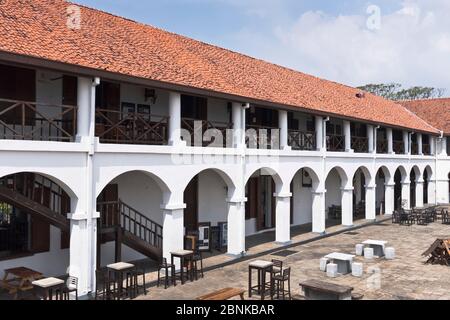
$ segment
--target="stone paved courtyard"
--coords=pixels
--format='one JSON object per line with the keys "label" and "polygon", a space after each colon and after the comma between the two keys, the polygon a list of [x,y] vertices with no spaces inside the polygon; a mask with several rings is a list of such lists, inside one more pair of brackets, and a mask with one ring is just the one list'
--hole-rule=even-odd
{"label": "stone paved courtyard", "polygon": [[[450,299],[450,268],[445,266],[437,266],[425,265],[426,258],[420,255],[438,238],[450,238],[450,227],[437,223],[426,226],[404,226],[392,225],[389,220],[380,224],[369,226],[353,231],[358,234],[343,233],[291,248],[296,253],[285,258],[271,255],[267,255],[207,272],[204,279],[192,282],[167,289],[154,287],[149,288],[149,294],[138,299],[171,299],[189,300],[225,287],[234,287],[247,288],[248,276],[248,263],[253,260],[265,260],[278,259],[283,260],[285,265],[292,267],[292,293],[297,296],[302,294],[298,282],[309,279],[317,279],[354,287],[354,292],[365,294],[363,299]],[[325,255],[334,252],[350,253],[354,254],[356,244],[368,239],[389,241],[388,246],[393,246],[396,250],[396,259],[392,261],[381,259],[367,261],[360,257],[355,257],[355,262],[363,262],[365,275],[361,278],[356,278],[351,275],[340,276],[334,279],[327,278],[325,273],[319,271],[319,259]],[[380,274],[371,274],[367,271],[374,268],[380,270]]]}

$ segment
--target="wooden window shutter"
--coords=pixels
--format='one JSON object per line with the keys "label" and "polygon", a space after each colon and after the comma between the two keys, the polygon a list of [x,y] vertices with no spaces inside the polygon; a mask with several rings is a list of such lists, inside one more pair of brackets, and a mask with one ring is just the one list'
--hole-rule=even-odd
{"label": "wooden window shutter", "polygon": [[[33,253],[37,253],[48,252],[50,249],[50,224],[37,217],[31,216],[31,249]],[[50,190],[44,187],[44,193],[42,196],[41,191],[42,189],[38,188],[34,188],[34,197],[35,201],[41,203],[41,198],[44,199],[44,205],[48,205],[46,199],[50,198],[45,194],[50,192]]]}

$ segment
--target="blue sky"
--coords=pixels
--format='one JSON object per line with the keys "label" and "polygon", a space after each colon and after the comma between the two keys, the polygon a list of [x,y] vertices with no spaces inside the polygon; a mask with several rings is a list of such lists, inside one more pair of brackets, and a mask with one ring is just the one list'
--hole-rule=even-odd
{"label": "blue sky", "polygon": [[[443,72],[442,63],[449,67],[450,41],[450,26],[444,13],[449,12],[450,6],[448,0],[379,0],[375,1],[355,0],[334,1],[330,0],[168,0],[161,1],[125,0],[75,0],[75,2],[106,11],[210,43],[332,80],[355,86],[367,83],[399,81],[405,85],[426,85],[450,89],[450,72]],[[368,30],[366,22],[370,15],[366,12],[369,5],[376,5],[380,10],[381,29],[377,30]]]}

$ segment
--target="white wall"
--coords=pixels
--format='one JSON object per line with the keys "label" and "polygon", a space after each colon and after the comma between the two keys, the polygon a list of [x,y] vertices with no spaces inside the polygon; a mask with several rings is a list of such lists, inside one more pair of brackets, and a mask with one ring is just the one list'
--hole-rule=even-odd
{"label": "white wall", "polygon": [[[376,208],[378,208],[381,206],[381,202],[383,202],[385,197],[385,179],[381,179],[379,175],[378,174],[375,181],[376,185]],[[378,211],[377,214],[379,213]]]}
{"label": "white wall", "polygon": [[216,226],[220,222],[227,222],[228,209],[228,205],[226,201],[227,197],[227,186],[221,177],[215,171],[207,171],[199,174],[198,181],[198,222],[211,222],[212,226]]}
{"label": "white wall", "polygon": [[155,90],[157,96],[156,103],[152,104],[148,101],[145,100],[145,87],[138,86],[126,84],[121,84],[121,103],[124,102],[139,104],[150,105],[152,115],[165,116],[169,116],[169,101],[169,92],[162,90]]}
{"label": "white wall", "polygon": [[293,221],[293,225],[298,225],[307,224],[312,222],[312,192],[311,188],[302,186],[302,179],[301,172],[296,174],[293,180]]}
{"label": "white wall", "polygon": [[341,199],[342,199],[341,194],[342,196],[341,187],[341,180],[339,175],[337,171],[336,170],[332,170],[328,176],[326,180],[325,186],[326,192],[326,199],[325,203],[326,209],[327,214],[328,214],[328,210],[330,206],[335,205],[340,206],[342,202]]}

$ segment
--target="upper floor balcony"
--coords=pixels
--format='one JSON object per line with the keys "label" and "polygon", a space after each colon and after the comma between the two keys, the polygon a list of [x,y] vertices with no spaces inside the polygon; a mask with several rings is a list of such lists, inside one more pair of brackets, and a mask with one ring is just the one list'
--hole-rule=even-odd
{"label": "upper floor balcony", "polygon": [[[179,142],[186,146],[199,147],[236,148],[245,140],[246,147],[254,149],[271,149],[299,151],[317,151],[371,153],[428,155],[433,153],[433,142],[429,135],[411,134],[404,131],[386,128],[377,128],[373,125],[335,118],[327,118],[298,111],[286,110],[253,104],[244,104],[206,96],[196,96],[103,79],[96,86],[91,79],[67,75],[59,72],[4,65],[0,65],[0,139],[75,142],[79,138],[90,134],[90,128],[94,128],[93,134],[104,144],[141,145],[153,145],[158,146],[175,145]],[[236,137],[236,130],[244,130],[245,139]],[[96,107],[91,113],[91,105]]]}

